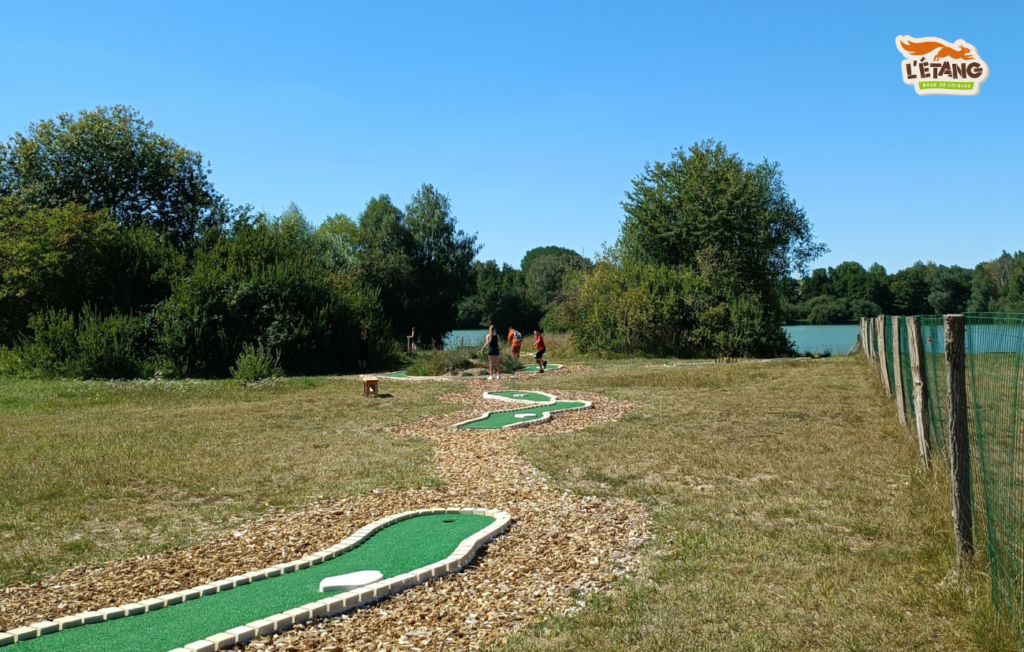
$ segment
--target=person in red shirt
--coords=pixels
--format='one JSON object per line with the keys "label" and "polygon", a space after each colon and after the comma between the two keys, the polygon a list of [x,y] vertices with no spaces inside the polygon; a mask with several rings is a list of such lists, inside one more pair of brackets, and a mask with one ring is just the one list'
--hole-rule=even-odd
{"label": "person in red shirt", "polygon": [[535,352],[534,357],[539,368],[538,373],[543,373],[546,367],[546,361],[542,360],[546,349],[544,340],[539,330],[534,331],[535,340],[534,344]]}

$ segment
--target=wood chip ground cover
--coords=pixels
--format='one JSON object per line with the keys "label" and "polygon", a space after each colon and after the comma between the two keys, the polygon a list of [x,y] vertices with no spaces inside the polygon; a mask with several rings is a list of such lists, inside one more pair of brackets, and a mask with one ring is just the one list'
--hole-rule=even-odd
{"label": "wood chip ground cover", "polygon": [[309,650],[478,649],[504,638],[514,630],[546,614],[571,612],[590,594],[611,590],[611,581],[638,568],[638,549],[648,536],[650,518],[642,504],[622,499],[602,499],[561,491],[513,451],[515,438],[575,430],[621,417],[633,403],[582,392],[556,392],[562,400],[592,400],[595,409],[559,414],[554,421],[520,430],[464,432],[450,429],[451,425],[497,406],[496,401],[483,399],[478,391],[440,396],[443,401],[467,405],[463,411],[427,418],[392,430],[396,435],[421,437],[434,442],[437,469],[446,486],[405,491],[377,491],[372,494],[312,504],[303,509],[264,518],[230,534],[190,548],[98,566],[78,567],[30,586],[8,586],[0,596],[0,631],[83,611],[124,604],[291,560],[335,544],[366,523],[388,514],[433,506],[470,505],[506,510],[515,518],[508,534],[489,545],[467,571],[414,587],[373,607],[338,618],[317,620],[277,635],[256,639],[237,649],[305,651]]}

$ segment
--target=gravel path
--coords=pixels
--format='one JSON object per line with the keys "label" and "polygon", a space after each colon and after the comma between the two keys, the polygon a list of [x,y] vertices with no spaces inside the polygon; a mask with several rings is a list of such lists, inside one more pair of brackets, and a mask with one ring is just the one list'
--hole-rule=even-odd
{"label": "gravel path", "polygon": [[337,618],[316,620],[283,633],[254,640],[236,649],[306,651],[319,650],[475,650],[505,638],[513,630],[547,613],[563,613],[578,607],[588,594],[610,590],[609,581],[638,568],[638,547],[647,539],[650,520],[645,507],[632,501],[580,496],[554,488],[545,475],[514,453],[514,440],[525,435],[540,435],[577,429],[620,418],[633,404],[588,393],[556,392],[561,400],[592,400],[595,409],[556,415],[553,421],[526,428],[501,431],[455,431],[449,426],[497,405],[475,393],[442,395],[442,401],[467,404],[467,410],[421,420],[392,430],[396,435],[425,437],[435,443],[435,464],[445,487],[400,491],[381,490],[368,495],[316,503],[296,511],[265,517],[236,532],[189,548],[97,566],[77,567],[30,586],[12,586],[0,591],[0,631],[42,620],[134,601],[258,569],[329,547],[365,524],[387,514],[435,506],[476,506],[506,510],[514,516],[510,532],[491,543],[465,572],[433,580],[366,608]]}

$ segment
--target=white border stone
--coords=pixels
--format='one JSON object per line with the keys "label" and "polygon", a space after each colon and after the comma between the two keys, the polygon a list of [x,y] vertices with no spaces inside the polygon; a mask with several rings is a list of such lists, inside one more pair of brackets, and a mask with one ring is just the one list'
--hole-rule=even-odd
{"label": "white border stone", "polygon": [[491,524],[462,541],[451,555],[443,560],[415,570],[296,608],[252,622],[175,649],[169,652],[202,652],[226,648],[254,637],[268,635],[314,618],[337,615],[374,602],[405,589],[449,573],[460,571],[471,562],[480,548],[507,530],[512,516],[504,511],[479,508],[428,508],[400,513],[380,519],[365,526],[335,546],[292,562],[173,593],[121,606],[87,612],[0,632],[0,647],[60,630],[113,618],[129,617],[214,593],[211,588],[221,591],[330,560],[359,545],[387,526],[418,516],[446,514],[463,514],[487,516],[496,519]]}
{"label": "white border stone", "polygon": [[[553,404],[558,400],[556,395],[544,392],[533,390],[523,390],[522,393],[527,393],[543,395],[548,397],[549,401],[535,401],[528,399],[518,399],[510,397],[501,396],[495,392],[488,391],[483,393],[483,398],[509,402],[526,403],[533,405]],[[518,390],[500,390],[506,392],[513,392]]]}

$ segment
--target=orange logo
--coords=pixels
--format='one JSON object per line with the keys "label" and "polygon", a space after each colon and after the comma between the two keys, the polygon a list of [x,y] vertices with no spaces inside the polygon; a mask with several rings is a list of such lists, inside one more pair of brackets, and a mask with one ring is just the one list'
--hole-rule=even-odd
{"label": "orange logo", "polygon": [[952,44],[942,39],[932,37],[915,39],[909,36],[896,36],[896,46],[905,58],[902,72],[905,83],[913,86],[918,95],[944,94],[949,95],[977,95],[983,82],[989,77],[989,67],[978,55],[976,48],[961,39]]}

